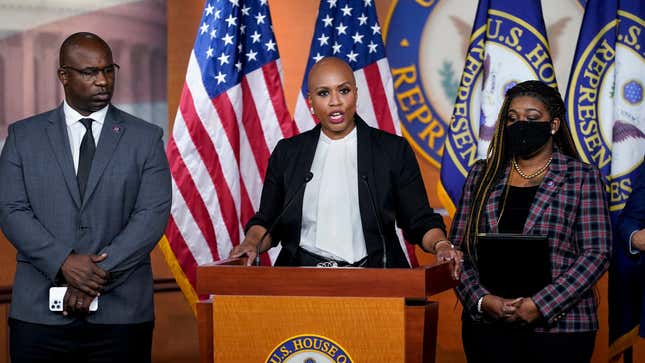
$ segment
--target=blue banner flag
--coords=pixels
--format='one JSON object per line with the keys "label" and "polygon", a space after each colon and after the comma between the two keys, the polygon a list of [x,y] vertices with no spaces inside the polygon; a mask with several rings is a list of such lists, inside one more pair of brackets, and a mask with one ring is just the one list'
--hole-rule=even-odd
{"label": "blue banner flag", "polygon": [[458,203],[464,182],[469,170],[476,160],[486,157],[487,148],[493,136],[499,110],[503,102],[506,91],[519,82],[532,79],[540,80],[557,88],[555,73],[549,50],[540,1],[492,0],[480,0],[472,30],[464,68],[459,86],[442,159],[441,174],[440,199],[450,214],[454,214],[454,205]]}
{"label": "blue banner flag", "polygon": [[[645,109],[643,99],[645,80],[645,9],[642,0],[588,0],[575,54],[566,99],[569,126],[582,159],[597,166],[606,180],[609,204],[613,222],[618,216],[631,192],[636,170],[643,161],[645,150]],[[629,253],[628,241],[615,238],[609,278],[609,292],[610,356],[616,356],[630,346],[637,335],[639,322],[645,315],[645,307],[642,300],[643,290],[643,268],[639,257]],[[641,328],[641,335],[645,335],[645,330]]]}

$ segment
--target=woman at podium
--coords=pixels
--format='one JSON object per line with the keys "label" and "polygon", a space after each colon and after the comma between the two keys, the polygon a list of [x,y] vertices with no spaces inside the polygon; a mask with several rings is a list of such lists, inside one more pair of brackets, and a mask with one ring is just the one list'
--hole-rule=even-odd
{"label": "woman at podium", "polygon": [[[463,305],[462,334],[465,352],[469,362],[589,362],[593,352],[596,332],[598,328],[597,303],[593,287],[608,267],[611,241],[610,221],[603,185],[599,171],[593,166],[580,161],[565,120],[565,106],[557,90],[539,81],[526,81],[516,85],[508,91],[499,113],[497,125],[485,160],[477,161],[468,175],[451,230],[453,241],[464,250],[465,258],[461,283],[456,290]],[[529,263],[535,256],[525,253],[531,236],[540,237],[546,246],[544,260],[548,282],[529,293],[513,295],[512,291],[520,291],[536,277],[537,272],[506,267],[516,261]],[[498,256],[485,253],[482,233],[519,234],[519,242],[499,254],[511,256],[497,261]],[[503,277],[490,280],[484,278],[495,273],[495,266],[501,267]],[[519,284],[508,286],[504,284],[517,277]],[[484,268],[492,263],[493,271]],[[506,291],[503,297],[499,291]]]}
{"label": "woman at podium", "polygon": [[[278,143],[270,158],[263,188],[259,210],[246,225],[246,235],[242,243],[231,252],[231,257],[248,256],[250,265],[258,254],[280,243],[282,248],[275,262],[276,266],[345,266],[368,267],[410,267],[395,231],[395,221],[403,231],[404,236],[408,242],[421,245],[424,250],[437,254],[439,261],[460,260],[462,256],[447,239],[442,218],[429,207],[419,168],[411,148],[403,138],[368,126],[356,113],[357,87],[351,67],[340,58],[326,57],[315,64],[309,74],[308,83],[311,111],[321,122],[313,129]],[[453,272],[458,276],[459,263],[453,263]]]}

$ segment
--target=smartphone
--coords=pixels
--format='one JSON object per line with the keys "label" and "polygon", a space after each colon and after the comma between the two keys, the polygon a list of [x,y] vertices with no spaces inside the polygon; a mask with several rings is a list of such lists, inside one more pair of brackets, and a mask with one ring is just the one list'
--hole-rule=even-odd
{"label": "smartphone", "polygon": [[[63,302],[67,287],[51,287],[49,291],[49,310],[56,312],[63,312]],[[95,312],[98,308],[98,296],[94,298],[89,307],[89,311]]]}

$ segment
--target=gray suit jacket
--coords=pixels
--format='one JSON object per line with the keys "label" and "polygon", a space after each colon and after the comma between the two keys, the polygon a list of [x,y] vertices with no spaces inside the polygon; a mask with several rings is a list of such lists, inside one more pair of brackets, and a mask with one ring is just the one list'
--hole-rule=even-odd
{"label": "gray suit jacket", "polygon": [[161,236],[167,223],[171,202],[171,186],[169,169],[162,142],[162,129],[126,113],[110,105],[100,136],[91,170],[85,195],[81,201],[73,164],[62,106],[50,111],[16,122],[9,127],[9,135],[0,157],[0,227],[17,250],[17,264],[10,316],[15,319],[42,324],[65,324],[72,321],[60,313],[50,312],[48,306],[49,287],[56,285],[56,277],[63,262],[70,253],[89,254],[106,252],[109,257],[98,265],[112,274],[107,288],[100,297],[98,311],[89,315],[88,322],[107,324],[128,324],[154,320],[152,274],[149,254]]}

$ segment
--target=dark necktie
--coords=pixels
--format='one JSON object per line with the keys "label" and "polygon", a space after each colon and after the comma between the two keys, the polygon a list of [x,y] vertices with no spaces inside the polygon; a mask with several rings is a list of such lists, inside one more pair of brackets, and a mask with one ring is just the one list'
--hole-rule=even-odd
{"label": "dark necktie", "polygon": [[87,184],[92,162],[96,150],[95,141],[92,131],[92,123],[93,119],[88,118],[84,118],[80,120],[86,130],[86,131],[81,143],[80,150],[77,178],[81,199],[83,199],[84,194]]}

